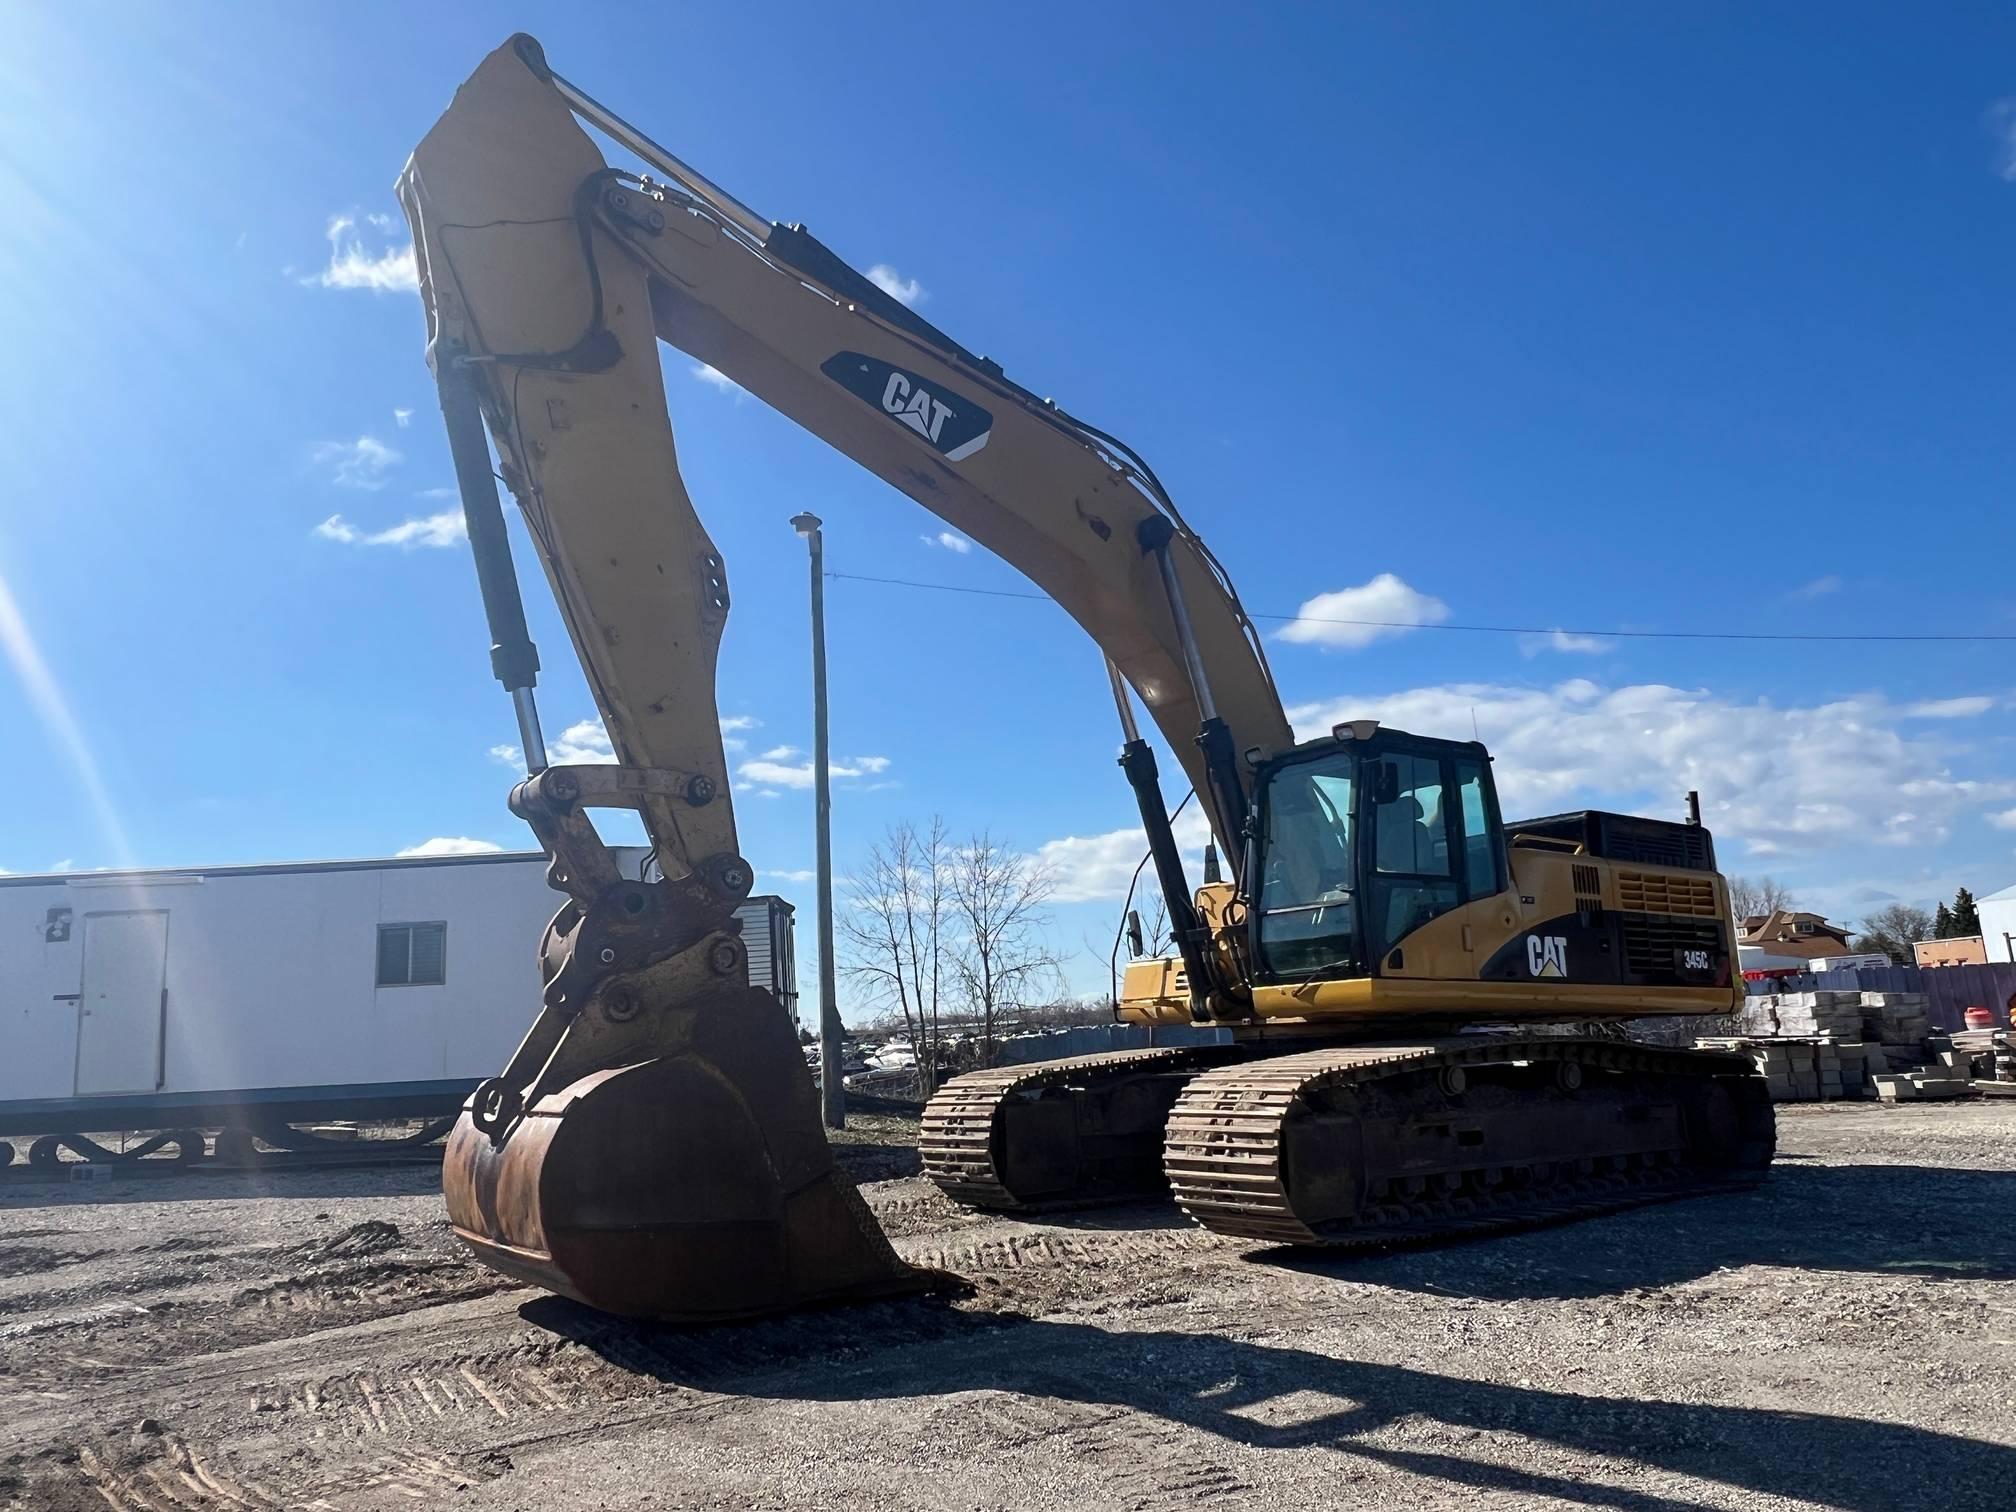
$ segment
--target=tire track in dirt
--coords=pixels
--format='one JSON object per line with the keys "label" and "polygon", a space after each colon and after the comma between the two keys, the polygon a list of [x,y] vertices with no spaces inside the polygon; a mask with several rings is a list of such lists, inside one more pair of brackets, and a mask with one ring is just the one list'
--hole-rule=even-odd
{"label": "tire track in dirt", "polygon": [[26,1475],[8,1478],[6,1507],[56,1512],[85,1507],[154,1512],[158,1509],[271,1509],[285,1505],[263,1487],[235,1472],[228,1472],[180,1438],[165,1434],[148,1435],[143,1430],[125,1445],[104,1440],[42,1455]]}
{"label": "tire track in dirt", "polygon": [[1256,1489],[1225,1465],[1223,1456],[1193,1442],[1193,1436],[1177,1425],[1123,1406],[987,1391],[961,1400],[948,1417],[962,1433],[981,1433],[1005,1448],[1022,1447],[1053,1439],[1068,1440],[1070,1458],[1087,1471],[1088,1491],[1095,1487],[1127,1507],[1144,1509],[1203,1503],[1240,1495]]}
{"label": "tire track in dirt", "polygon": [[1196,1229],[1134,1230],[1070,1230],[1016,1233],[1003,1238],[929,1247],[898,1245],[899,1253],[912,1264],[963,1274],[1059,1266],[1074,1267],[1151,1262],[1184,1252],[1219,1250],[1237,1254],[1250,1246]]}

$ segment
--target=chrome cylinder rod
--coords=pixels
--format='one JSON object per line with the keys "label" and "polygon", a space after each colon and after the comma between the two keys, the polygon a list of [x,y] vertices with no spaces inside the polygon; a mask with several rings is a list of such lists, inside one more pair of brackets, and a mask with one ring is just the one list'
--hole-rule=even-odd
{"label": "chrome cylinder rod", "polygon": [[1105,663],[1123,732],[1124,741],[1130,744],[1139,740],[1139,733],[1125,681],[1116,663],[1108,656]]}

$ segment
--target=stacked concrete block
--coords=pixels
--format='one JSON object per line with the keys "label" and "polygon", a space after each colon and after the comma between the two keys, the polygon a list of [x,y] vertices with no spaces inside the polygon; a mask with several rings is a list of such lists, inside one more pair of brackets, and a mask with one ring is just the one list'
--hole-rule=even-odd
{"label": "stacked concrete block", "polygon": [[[1858,1098],[1874,1094],[1869,1078],[1887,1071],[1887,1061],[1883,1060],[1880,1047],[1870,1047],[1861,1042],[1837,1043],[1835,1049],[1838,1057],[1842,1090],[1840,1096]],[[1868,1055],[1873,1048],[1877,1059],[1874,1070]]]}
{"label": "stacked concrete block", "polygon": [[1817,990],[1748,996],[1740,1013],[1738,1035],[1696,1040],[1703,1048],[1732,1049],[1749,1055],[1767,1081],[1775,1101],[1827,1100],[1878,1094],[1889,1099],[1946,1096],[1954,1074],[1952,1066],[1933,1066],[1924,1080],[1938,1084],[1925,1092],[1907,1078],[1899,1091],[1897,1073],[1927,1060],[1927,999],[1923,993]]}
{"label": "stacked concrete block", "polygon": [[1864,1039],[1877,1041],[1886,1046],[1914,1050],[1921,1046],[1929,1032],[1926,995],[1921,993],[1867,991],[1860,993],[1861,1034]]}
{"label": "stacked concrete block", "polygon": [[1859,1040],[1863,1034],[1863,994],[1858,992],[1821,990],[1776,994],[1773,1012],[1776,1034],[1788,1036],[1827,1036],[1847,1040]]}
{"label": "stacked concrete block", "polygon": [[1968,1094],[1974,1089],[1966,1057],[1949,1052],[1924,1069],[1901,1075],[1881,1076],[1874,1079],[1879,1097],[1888,1102],[1957,1098]]}
{"label": "stacked concrete block", "polygon": [[1846,1047],[1827,1039],[1816,1037],[1797,1038],[1782,1036],[1707,1037],[1696,1041],[1699,1048],[1728,1050],[1747,1055],[1766,1081],[1773,1102],[1837,1100],[1850,1095],[1862,1095],[1864,1083],[1863,1063],[1858,1046]]}

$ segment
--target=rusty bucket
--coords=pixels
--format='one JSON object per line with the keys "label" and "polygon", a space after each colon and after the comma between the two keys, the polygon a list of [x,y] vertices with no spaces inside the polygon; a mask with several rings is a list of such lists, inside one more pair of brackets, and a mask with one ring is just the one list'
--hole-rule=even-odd
{"label": "rusty bucket", "polygon": [[676,1009],[676,1047],[663,1056],[593,1072],[534,1102],[499,1141],[477,1129],[466,1107],[450,1137],[444,1162],[444,1190],[454,1231],[483,1262],[499,1271],[615,1314],[686,1323],[727,1322],[800,1307],[931,1290],[947,1278],[909,1266],[897,1257],[851,1182],[836,1166],[819,1120],[816,1094],[789,1028],[768,995],[736,984]]}

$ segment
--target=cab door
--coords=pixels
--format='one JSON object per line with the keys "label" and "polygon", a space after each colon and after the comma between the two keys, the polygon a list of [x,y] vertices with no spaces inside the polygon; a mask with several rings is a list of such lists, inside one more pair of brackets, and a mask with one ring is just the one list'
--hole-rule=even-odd
{"label": "cab door", "polygon": [[1441,954],[1443,930],[1409,950],[1410,937],[1462,904],[1461,851],[1452,822],[1452,791],[1445,762],[1439,752],[1394,749],[1380,756],[1367,789],[1369,808],[1364,828],[1370,853],[1368,927],[1374,960],[1390,973],[1448,975],[1447,969],[1409,958],[1425,949]]}
{"label": "cab door", "polygon": [[1369,927],[1374,935],[1373,959],[1379,975],[1475,980],[1481,943],[1500,937],[1509,896],[1503,834],[1488,762],[1480,750],[1441,748],[1391,751],[1380,758],[1376,780],[1365,784],[1370,802],[1364,828],[1369,838]]}

